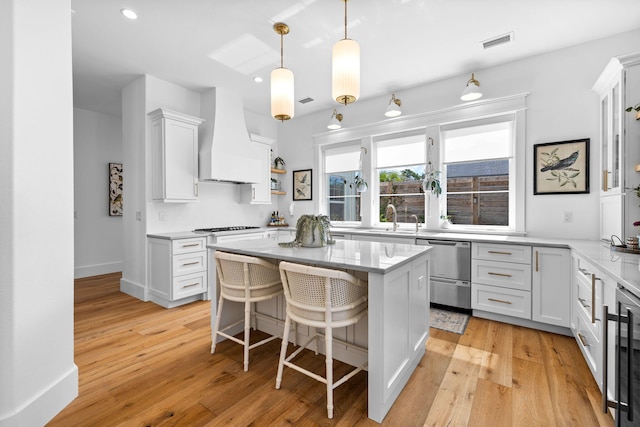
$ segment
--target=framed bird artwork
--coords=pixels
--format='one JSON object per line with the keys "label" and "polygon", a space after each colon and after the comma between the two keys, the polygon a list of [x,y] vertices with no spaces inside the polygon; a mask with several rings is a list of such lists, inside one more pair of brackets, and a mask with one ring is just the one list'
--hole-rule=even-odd
{"label": "framed bird artwork", "polygon": [[312,169],[307,169],[305,170],[301,170],[293,171],[293,200],[295,201],[312,200]]}
{"label": "framed bird artwork", "polygon": [[572,194],[589,193],[589,152],[590,138],[574,140],[536,144],[534,146],[534,195],[553,194]]}

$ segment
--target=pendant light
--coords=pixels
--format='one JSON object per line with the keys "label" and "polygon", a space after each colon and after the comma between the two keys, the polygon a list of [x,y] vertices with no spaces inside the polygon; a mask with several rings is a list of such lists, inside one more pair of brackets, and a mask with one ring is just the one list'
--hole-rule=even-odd
{"label": "pendant light", "polygon": [[471,77],[468,81],[466,86],[463,91],[460,99],[464,101],[468,101],[475,100],[481,98],[483,94],[480,89],[480,85],[479,81],[475,79],[473,72]]}
{"label": "pendant light", "polygon": [[401,110],[400,108],[401,104],[401,100],[395,97],[395,93],[394,95],[393,93],[385,113],[385,116],[390,117],[396,117],[400,115],[401,115]]}
{"label": "pendant light", "polygon": [[360,47],[358,43],[352,40],[347,37],[347,0],[342,0],[345,4],[344,21],[345,37],[333,46],[332,57],[332,97],[338,102],[345,105],[356,101],[360,95]]}
{"label": "pendant light", "polygon": [[330,120],[327,126],[327,128],[333,130],[339,129],[343,126],[341,126],[341,122],[343,118],[342,114],[338,113],[336,109],[334,109]]}
{"label": "pendant light", "polygon": [[279,68],[274,69],[271,73],[271,114],[276,119],[282,121],[291,119],[294,115],[294,76],[291,70],[283,67],[283,36],[289,33],[289,27],[283,23],[275,23],[273,27],[276,33],[280,35],[280,49],[281,63]]}

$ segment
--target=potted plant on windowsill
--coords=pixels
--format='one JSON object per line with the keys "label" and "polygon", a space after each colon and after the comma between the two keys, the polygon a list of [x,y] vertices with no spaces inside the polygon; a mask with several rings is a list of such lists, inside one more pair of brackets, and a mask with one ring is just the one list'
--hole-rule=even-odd
{"label": "potted plant on windowsill", "polygon": [[336,242],[331,239],[329,216],[324,215],[302,215],[298,220],[296,224],[296,231],[295,240],[291,242],[278,243],[281,247],[322,247]]}

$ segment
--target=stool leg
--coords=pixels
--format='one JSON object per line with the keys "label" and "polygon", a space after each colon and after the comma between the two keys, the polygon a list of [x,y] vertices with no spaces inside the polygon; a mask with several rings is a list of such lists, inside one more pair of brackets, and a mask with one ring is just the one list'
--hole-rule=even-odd
{"label": "stool leg", "polygon": [[248,300],[245,303],[245,309],[244,332],[244,372],[248,371],[249,361],[249,352],[250,338],[251,316],[251,304]]}
{"label": "stool leg", "polygon": [[291,323],[291,319],[287,313],[284,327],[283,334],[281,349],[276,380],[276,389],[280,389],[281,382],[284,365],[284,361],[286,357],[286,355],[288,344],[288,340],[290,329]]}
{"label": "stool leg", "polygon": [[325,341],[326,363],[327,399],[327,404],[328,418],[331,419],[333,418],[333,369],[332,344],[332,328],[328,327],[325,330]]}
{"label": "stool leg", "polygon": [[211,353],[214,354],[216,346],[219,328],[220,326],[221,316],[223,304],[224,299],[222,295],[220,295],[218,306],[216,318],[214,326],[213,337],[212,341]]}

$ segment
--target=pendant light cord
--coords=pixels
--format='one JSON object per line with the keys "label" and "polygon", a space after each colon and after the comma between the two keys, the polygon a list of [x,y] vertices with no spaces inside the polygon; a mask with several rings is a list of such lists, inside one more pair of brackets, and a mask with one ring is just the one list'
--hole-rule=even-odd
{"label": "pendant light cord", "polygon": [[349,0],[344,0],[345,8],[345,13],[344,11],[345,19],[344,17],[345,35],[345,41],[347,38],[347,1]]}
{"label": "pendant light cord", "polygon": [[281,67],[279,68],[284,68],[283,65],[283,33],[279,34],[281,35],[280,52],[281,50]]}

